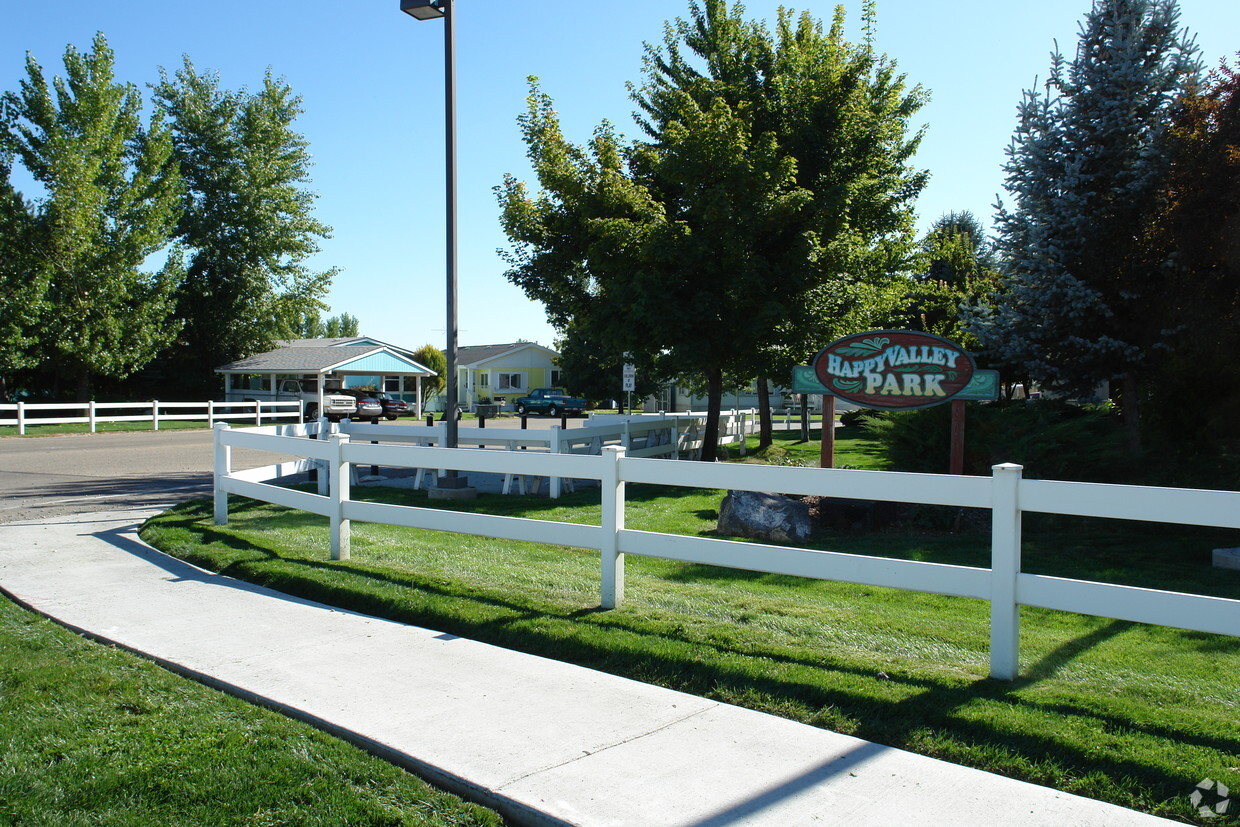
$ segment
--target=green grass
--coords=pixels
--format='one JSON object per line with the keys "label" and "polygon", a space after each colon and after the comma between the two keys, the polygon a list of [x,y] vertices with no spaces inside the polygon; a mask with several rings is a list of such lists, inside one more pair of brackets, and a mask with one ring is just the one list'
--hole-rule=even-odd
{"label": "green grass", "polygon": [[[1027,608],[1022,612],[1022,677],[1011,683],[988,679],[988,604],[977,601],[628,556],[625,605],[614,611],[599,611],[597,552],[354,523],[351,561],[329,562],[327,520],[304,513],[234,498],[228,526],[212,526],[210,503],[187,503],[147,523],[142,536],[157,547],[207,568],[336,605],[592,667],[1165,816],[1201,821],[1187,802],[1194,784],[1208,776],[1240,790],[1240,639]],[[1209,548],[1240,544],[1237,533],[1056,519],[1027,521],[1024,567],[1027,571],[1240,598],[1240,574],[1209,569]],[[889,531],[816,537],[814,547],[974,566],[988,566],[988,529],[967,531]],[[629,486],[627,527],[691,535],[712,534],[722,492]],[[488,513],[598,524],[597,494],[583,491],[554,502],[541,498],[486,496],[463,508]],[[354,487],[354,497],[432,506],[421,492]],[[845,433],[840,455],[866,462],[873,445]],[[818,449],[779,443],[790,454]],[[1235,812],[1211,824],[1240,824]]]}
{"label": "green grass", "polygon": [[501,825],[497,814],[433,788],[393,766],[316,729],[177,676],[128,652],[92,643],[0,597],[0,823],[51,825],[163,825],[242,824]]}
{"label": "green grass", "polygon": [[[25,437],[37,437],[89,433],[89,425],[85,423],[51,424],[44,425],[32,424],[27,421]],[[127,432],[152,431],[151,421],[138,422],[96,422],[96,432]],[[209,426],[206,421],[173,420],[160,422],[159,430],[205,429]],[[20,436],[17,426],[0,426],[0,436]],[[229,420],[236,425],[241,420]],[[254,423],[252,419],[241,425]]]}
{"label": "green grass", "polygon": [[[810,441],[801,442],[799,430],[774,431],[772,445],[765,449],[758,450],[759,438],[755,435],[748,436],[746,442],[746,456],[742,461],[784,465],[798,465],[819,468],[821,455],[821,428],[812,428],[809,433]],[[835,429],[834,468],[857,468],[875,470],[888,470],[889,464],[878,441],[873,439],[860,427],[853,426]],[[731,456],[739,457],[736,449],[729,449]]]}

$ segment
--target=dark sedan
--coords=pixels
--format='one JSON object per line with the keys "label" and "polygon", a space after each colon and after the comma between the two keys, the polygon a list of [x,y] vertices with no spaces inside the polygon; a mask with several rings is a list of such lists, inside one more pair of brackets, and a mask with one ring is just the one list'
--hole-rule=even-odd
{"label": "dark sedan", "polygon": [[391,421],[395,420],[400,416],[404,416],[412,413],[406,401],[394,397],[384,392],[378,392],[373,395],[381,404],[385,418]]}

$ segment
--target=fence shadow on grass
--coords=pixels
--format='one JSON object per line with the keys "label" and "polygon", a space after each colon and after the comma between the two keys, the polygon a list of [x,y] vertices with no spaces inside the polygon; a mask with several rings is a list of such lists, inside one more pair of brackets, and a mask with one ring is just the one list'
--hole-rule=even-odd
{"label": "fence shadow on grass", "polygon": [[[1203,734],[1172,719],[1135,721],[1092,702],[1076,703],[1032,697],[1028,691],[1052,679],[1087,653],[1137,625],[1113,620],[1062,643],[1025,668],[1014,683],[944,674],[905,674],[895,667],[881,673],[846,653],[794,654],[779,644],[763,644],[760,631],[739,644],[693,636],[668,612],[652,617],[590,607],[550,604],[519,592],[486,590],[365,564],[293,558],[233,537],[225,548],[255,555],[229,564],[229,574],[347,609],[581,665],[703,696],[741,704],[808,723],[855,722],[849,734],[892,746],[925,747],[925,733],[932,733],[930,752],[956,761],[980,744],[983,753],[1008,756],[996,763],[1012,774],[1040,783],[1054,783],[1055,778],[1108,778],[1146,801],[1169,802],[1197,782],[1191,767],[1181,770],[1097,749],[1059,731],[1135,732],[1224,754],[1240,753],[1240,736]],[[178,523],[206,538],[212,534],[209,505],[183,508]],[[753,579],[756,573],[694,566],[693,577]],[[309,514],[287,519],[321,528],[323,519]],[[1006,708],[1027,712],[1022,723],[1010,723]],[[257,505],[239,502],[232,513],[240,518]],[[1193,635],[1200,645],[1215,640],[1211,636]]]}

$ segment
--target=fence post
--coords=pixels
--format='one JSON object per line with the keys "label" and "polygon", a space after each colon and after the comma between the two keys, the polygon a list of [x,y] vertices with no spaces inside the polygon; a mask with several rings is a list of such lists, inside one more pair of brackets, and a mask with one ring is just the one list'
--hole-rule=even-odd
{"label": "fence post", "polygon": [[[316,471],[317,493],[321,496],[329,495],[330,461],[316,460],[317,466]],[[332,425],[326,417],[321,417],[318,421],[319,429],[315,439],[322,440],[329,439],[332,433]]]}
{"label": "fence post", "polygon": [[94,400],[90,400],[88,403],[88,411],[89,433],[96,433],[97,427],[97,421],[96,404]]}
{"label": "fence post", "polygon": [[1019,506],[1019,487],[1024,466],[1006,463],[992,466],[992,543],[991,582],[990,677],[1001,680],[1015,680],[1019,670],[1019,605],[1016,594],[1017,578],[1020,572],[1021,538],[1021,514]]}
{"label": "fence post", "polygon": [[151,403],[152,407],[152,415],[153,431],[159,431],[158,405],[158,401],[153,399]]}
{"label": "fence post", "polygon": [[[561,453],[561,428],[557,425],[551,425],[550,432],[549,449],[551,453],[556,454]],[[561,477],[551,477],[549,480],[549,494],[550,498],[555,499],[559,498],[561,491]]]}
{"label": "fence post", "polygon": [[228,496],[223,484],[225,479],[231,472],[231,446],[224,444],[222,436],[231,427],[225,423],[219,423],[213,426],[214,456],[213,490],[214,504],[214,525],[226,525],[228,521]]}
{"label": "fence post", "polygon": [[20,400],[16,403],[17,407],[17,422],[19,435],[25,435],[26,431],[25,412],[25,402]]}
{"label": "fence post", "polygon": [[262,403],[259,399],[254,401],[255,406],[256,418],[256,426],[261,426],[262,422]]}
{"label": "fence post", "polygon": [[331,435],[333,450],[330,462],[330,491],[332,503],[330,521],[330,555],[332,560],[347,560],[350,556],[351,538],[350,521],[344,517],[344,507],[350,497],[350,478],[344,458],[344,451],[349,442],[349,434],[336,433]]}
{"label": "fence post", "polygon": [[[436,445],[442,448],[447,447],[447,424],[446,417],[448,414],[445,409],[445,419],[437,426]],[[447,467],[437,469],[437,474],[436,483],[438,486],[438,478],[447,476]]]}
{"label": "fence post", "polygon": [[617,446],[604,447],[601,455],[604,461],[600,482],[602,502],[601,524],[603,532],[601,547],[601,606],[605,609],[614,609],[622,603],[624,598],[624,554],[618,550],[619,533],[625,528],[625,484],[620,477],[620,465],[625,455],[625,448]]}
{"label": "fence post", "polygon": [[207,400],[207,415],[208,427],[210,428],[214,426],[214,400]]}

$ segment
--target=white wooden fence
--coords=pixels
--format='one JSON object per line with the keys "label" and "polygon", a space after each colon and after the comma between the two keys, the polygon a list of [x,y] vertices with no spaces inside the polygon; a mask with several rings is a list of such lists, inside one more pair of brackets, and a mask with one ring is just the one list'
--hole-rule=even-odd
{"label": "white wooden fence", "polygon": [[[227,523],[229,494],[241,495],[329,517],[331,559],[349,558],[351,520],[600,550],[602,607],[615,608],[624,599],[624,558],[630,554],[755,571],[975,598],[990,601],[990,676],[1011,681],[1018,674],[1019,610],[1024,605],[1227,635],[1240,635],[1240,600],[1235,600],[1031,574],[1021,571],[1021,522],[1024,511],[1240,529],[1240,492],[1140,487],[1022,479],[1021,465],[995,465],[992,477],[982,477],[687,462],[629,456],[623,446],[607,446],[598,454],[459,449],[360,443],[348,433],[330,434],[328,440],[310,440],[291,434],[306,433],[315,426],[236,430],[216,425],[214,522]],[[890,501],[992,510],[991,565],[988,569],[626,529],[625,485],[639,483]],[[601,524],[582,525],[351,500],[349,467],[356,464],[435,468],[445,466],[468,472],[530,475],[598,480],[601,488]],[[229,450],[236,446],[304,457],[283,465],[232,473]],[[311,466],[314,460],[326,464],[328,478],[318,494],[281,487],[262,480]]]}
{"label": "white wooden fence", "polygon": [[[694,456],[700,451],[708,413],[691,411],[668,413],[600,414],[590,413],[588,420],[591,426],[604,426],[625,422],[638,425],[652,421],[661,421],[674,423],[678,449],[681,454]],[[720,412],[717,444],[722,446],[737,445],[741,455],[745,456],[745,438],[758,430],[758,409],[733,409]]]}
{"label": "white wooden fence", "polygon": [[[150,422],[154,431],[159,429],[160,422],[175,421],[206,421],[210,427],[223,420],[241,420],[252,421],[257,425],[281,419],[302,420],[302,404],[301,400],[283,401],[216,402],[164,402],[153,400],[145,402],[116,403],[91,401],[76,403],[33,403],[21,402],[0,404],[0,426],[17,426],[19,435],[25,435],[29,426],[60,424],[88,424],[90,433],[95,433],[99,422]],[[78,412],[78,415],[62,416],[46,414],[59,411]],[[137,411],[138,413],[114,413],[117,411]],[[4,412],[12,412],[11,416],[4,417]]]}

